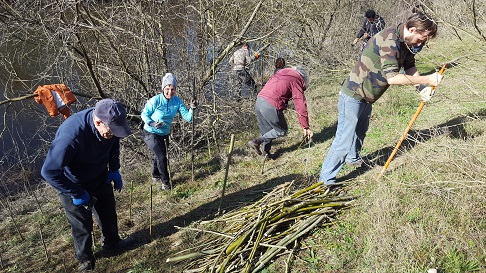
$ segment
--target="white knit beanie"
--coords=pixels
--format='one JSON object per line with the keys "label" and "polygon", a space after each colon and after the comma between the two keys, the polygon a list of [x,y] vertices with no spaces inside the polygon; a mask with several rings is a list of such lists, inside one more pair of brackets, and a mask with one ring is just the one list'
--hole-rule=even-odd
{"label": "white knit beanie", "polygon": [[162,89],[166,87],[165,86],[169,85],[169,84],[174,86],[174,88],[177,88],[176,77],[171,73],[166,73],[163,78],[162,81]]}

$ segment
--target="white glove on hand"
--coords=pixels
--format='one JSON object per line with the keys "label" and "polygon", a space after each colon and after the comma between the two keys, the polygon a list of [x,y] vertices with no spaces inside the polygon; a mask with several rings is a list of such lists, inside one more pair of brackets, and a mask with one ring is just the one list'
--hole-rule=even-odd
{"label": "white glove on hand", "polygon": [[161,126],[165,123],[162,121],[158,121],[156,122],[152,122],[148,125],[157,129],[161,127],[163,127]]}
{"label": "white glove on hand", "polygon": [[419,93],[420,96],[423,102],[429,102],[432,97],[434,93],[434,89],[433,91],[432,87],[424,87]]}

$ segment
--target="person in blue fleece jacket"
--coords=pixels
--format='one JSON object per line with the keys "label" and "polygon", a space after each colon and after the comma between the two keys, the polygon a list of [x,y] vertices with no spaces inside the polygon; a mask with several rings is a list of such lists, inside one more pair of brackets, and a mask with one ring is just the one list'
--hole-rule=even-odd
{"label": "person in blue fleece jacket", "polygon": [[161,183],[161,190],[170,190],[169,179],[167,153],[167,149],[169,142],[169,137],[171,130],[171,123],[178,112],[186,121],[191,122],[193,115],[193,111],[197,106],[197,101],[192,101],[190,105],[190,109],[187,108],[179,97],[175,95],[177,86],[176,77],[171,73],[166,73],[162,80],[162,92],[147,101],[141,115],[142,120],[144,121],[143,134],[143,140],[154,153],[152,169],[152,180],[157,183]]}
{"label": "person in blue fleece jacket", "polygon": [[95,260],[92,250],[93,213],[101,230],[104,250],[112,250],[125,247],[132,242],[131,238],[123,240],[119,237],[115,201],[113,188],[118,191],[122,189],[123,183],[119,172],[120,138],[128,136],[131,132],[126,119],[126,110],[121,103],[112,99],[103,99],[97,103],[95,107],[84,110],[69,117],[58,129],[41,170],[41,174],[46,181],[57,190],[72,230],[72,235],[74,239],[75,254],[80,263],[78,272],[87,272],[95,268]]}

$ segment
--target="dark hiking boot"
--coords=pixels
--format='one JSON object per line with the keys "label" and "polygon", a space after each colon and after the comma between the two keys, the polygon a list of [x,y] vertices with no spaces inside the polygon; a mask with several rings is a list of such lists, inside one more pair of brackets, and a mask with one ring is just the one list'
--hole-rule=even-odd
{"label": "dark hiking boot", "polygon": [[121,240],[113,244],[107,245],[103,245],[103,250],[106,251],[112,251],[121,250],[129,247],[135,243],[135,239],[131,237],[128,237],[128,238]]}
{"label": "dark hiking boot", "polygon": [[90,261],[84,261],[83,263],[82,261],[78,267],[78,272],[91,272],[94,268],[94,262]]}
{"label": "dark hiking boot", "polygon": [[268,151],[263,151],[262,156],[263,157],[266,159],[276,160],[277,159],[279,155],[275,153],[271,153]]}
{"label": "dark hiking boot", "polygon": [[252,140],[251,140],[246,144],[255,151],[258,155],[262,155],[262,153],[260,147],[260,146],[262,142],[257,138]]}
{"label": "dark hiking boot", "polygon": [[157,178],[153,177],[152,180],[152,182],[157,184],[159,183],[161,184],[160,187],[161,190],[166,191],[171,189],[170,186],[169,182],[165,181],[164,182],[161,178]]}
{"label": "dark hiking boot", "polygon": [[171,188],[170,189],[170,184],[167,182],[162,181],[161,186],[161,190],[166,191],[170,190]]}

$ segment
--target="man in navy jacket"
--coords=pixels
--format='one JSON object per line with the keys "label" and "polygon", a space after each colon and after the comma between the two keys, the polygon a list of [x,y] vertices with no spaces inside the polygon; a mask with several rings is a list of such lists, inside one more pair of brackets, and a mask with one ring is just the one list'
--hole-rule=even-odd
{"label": "man in navy jacket", "polygon": [[58,191],[63,206],[69,222],[71,226],[76,256],[80,263],[79,272],[84,272],[94,269],[95,263],[92,247],[93,213],[102,232],[103,248],[109,250],[126,247],[131,240],[121,240],[118,231],[116,205],[113,188],[118,191],[122,189],[123,183],[119,170],[120,138],[128,136],[131,132],[126,119],[126,110],[121,103],[112,99],[103,99],[97,103],[95,107],[78,112],[67,119],[59,128],[48,152],[41,171],[43,178]]}

